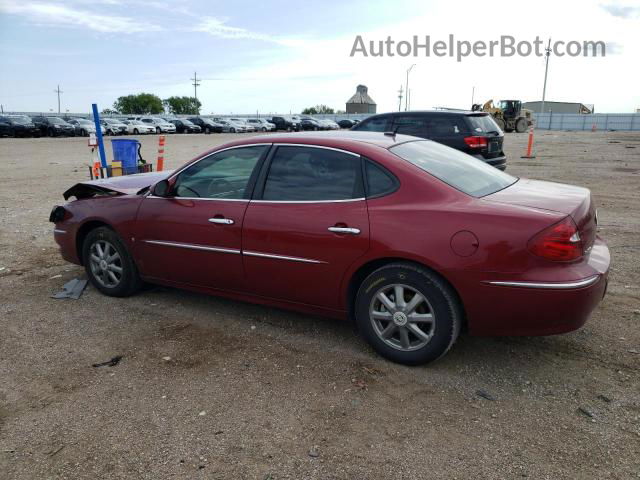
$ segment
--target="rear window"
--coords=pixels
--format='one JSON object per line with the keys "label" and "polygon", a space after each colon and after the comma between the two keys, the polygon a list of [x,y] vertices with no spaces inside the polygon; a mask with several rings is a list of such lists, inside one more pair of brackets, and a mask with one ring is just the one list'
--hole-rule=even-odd
{"label": "rear window", "polygon": [[468,115],[467,118],[471,125],[471,129],[473,133],[477,134],[488,133],[493,133],[491,132],[499,133],[500,129],[491,116],[492,115]]}
{"label": "rear window", "polygon": [[359,131],[364,131],[385,132],[390,131],[391,127],[391,121],[392,117],[388,116],[383,117],[375,117],[364,121],[360,123],[352,129]]}
{"label": "rear window", "polygon": [[503,172],[478,159],[459,151],[432,141],[414,141],[400,144],[390,148],[391,152],[460,191],[474,197],[482,197],[503,189],[516,182],[517,178]]}

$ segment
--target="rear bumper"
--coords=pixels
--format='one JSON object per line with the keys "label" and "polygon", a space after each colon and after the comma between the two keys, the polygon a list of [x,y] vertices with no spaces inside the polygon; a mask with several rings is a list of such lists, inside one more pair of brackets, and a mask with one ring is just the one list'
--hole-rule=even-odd
{"label": "rear bumper", "polygon": [[488,159],[480,155],[474,155],[475,157],[496,168],[503,171],[507,168],[506,167],[507,159],[505,155]]}
{"label": "rear bumper", "polygon": [[[568,270],[564,267],[554,275],[547,274],[543,279],[537,279],[526,276],[511,276],[503,274],[473,274],[471,279],[463,280],[456,286],[461,294],[467,315],[469,331],[472,335],[540,336],[565,333],[578,329],[584,325],[592,312],[603,299],[607,288],[610,259],[608,247],[598,238],[586,260],[580,266],[573,266]],[[578,273],[580,277],[563,278],[569,270],[572,276]]]}

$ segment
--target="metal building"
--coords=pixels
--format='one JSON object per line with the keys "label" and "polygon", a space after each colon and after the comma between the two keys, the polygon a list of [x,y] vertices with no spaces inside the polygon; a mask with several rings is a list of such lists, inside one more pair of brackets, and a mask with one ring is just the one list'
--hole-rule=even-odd
{"label": "metal building", "polygon": [[368,88],[364,85],[358,85],[355,94],[346,102],[346,113],[363,113],[376,114],[376,103],[368,94]]}
{"label": "metal building", "polygon": [[[582,114],[590,114],[594,113],[594,105],[586,105],[581,103],[544,101],[544,113],[559,113]],[[540,101],[533,101],[531,102],[524,102],[521,107],[531,110],[535,113],[541,113],[540,110],[542,102]]]}

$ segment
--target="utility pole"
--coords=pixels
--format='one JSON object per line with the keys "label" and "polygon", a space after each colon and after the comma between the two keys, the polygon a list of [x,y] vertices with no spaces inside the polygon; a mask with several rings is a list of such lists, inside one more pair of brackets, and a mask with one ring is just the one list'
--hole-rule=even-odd
{"label": "utility pole", "polygon": [[62,113],[61,112],[60,101],[60,94],[65,92],[60,90],[60,86],[58,85],[56,90],[53,91],[58,94],[57,95],[58,109],[58,114]]}
{"label": "utility pole", "polygon": [[551,43],[551,38],[549,38],[548,45],[546,49],[545,50],[545,58],[546,56],[545,65],[545,71],[543,88],[543,92],[540,113],[543,114],[544,112],[544,107],[546,95],[546,89],[548,69],[549,59],[551,51],[550,45]]}
{"label": "utility pole", "polygon": [[402,102],[403,94],[403,88],[401,84],[399,91],[398,89],[398,96],[399,100],[398,111],[401,111]]}
{"label": "utility pole", "polygon": [[415,65],[413,63],[409,69],[407,69],[406,78],[406,83],[405,90],[406,94],[405,101],[405,111],[407,111],[409,106],[409,74]]}
{"label": "utility pole", "polygon": [[194,86],[194,98],[197,99],[197,87],[200,86],[200,82],[198,78],[197,79],[197,74],[198,73],[194,72],[194,77],[189,80],[192,80],[193,81],[192,85]]}

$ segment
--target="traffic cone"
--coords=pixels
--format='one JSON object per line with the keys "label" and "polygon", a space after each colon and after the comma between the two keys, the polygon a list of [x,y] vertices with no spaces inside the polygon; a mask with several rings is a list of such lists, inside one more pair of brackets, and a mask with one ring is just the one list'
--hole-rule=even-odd
{"label": "traffic cone", "polygon": [[526,154],[520,158],[536,158],[532,150],[533,150],[534,134],[534,130],[533,126],[530,126],[529,131],[528,141]]}

